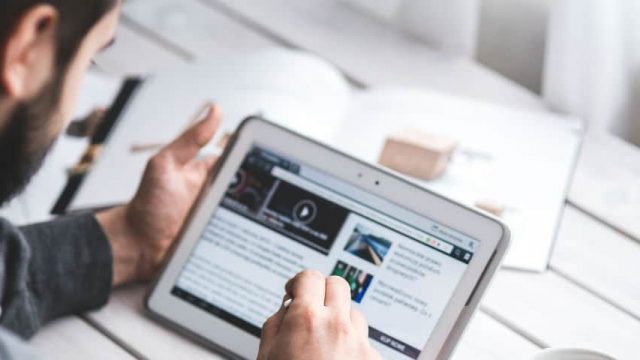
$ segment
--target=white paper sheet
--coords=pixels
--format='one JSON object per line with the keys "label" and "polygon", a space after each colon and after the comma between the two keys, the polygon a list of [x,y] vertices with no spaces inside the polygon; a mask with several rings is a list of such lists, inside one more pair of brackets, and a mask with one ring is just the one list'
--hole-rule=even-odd
{"label": "white paper sheet", "polygon": [[538,271],[546,269],[582,136],[582,123],[576,119],[557,116],[546,113],[527,112],[476,101],[417,90],[379,89],[353,96],[349,113],[334,144],[341,149],[369,162],[376,162],[381,151],[386,135],[405,128],[416,128],[432,134],[446,135],[458,141],[459,147],[446,172],[441,178],[428,182],[420,181],[421,185],[470,205],[486,199],[507,205],[502,218],[512,231],[512,244],[504,262],[506,266]]}

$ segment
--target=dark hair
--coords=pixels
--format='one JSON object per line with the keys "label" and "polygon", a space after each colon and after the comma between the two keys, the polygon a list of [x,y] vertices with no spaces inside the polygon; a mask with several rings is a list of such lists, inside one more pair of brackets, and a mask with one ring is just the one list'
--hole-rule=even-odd
{"label": "dark hair", "polygon": [[26,11],[39,4],[50,4],[58,10],[59,18],[57,33],[56,66],[60,72],[64,72],[78,50],[83,39],[94,25],[116,4],[118,0],[0,0],[0,44],[4,44],[18,21]]}

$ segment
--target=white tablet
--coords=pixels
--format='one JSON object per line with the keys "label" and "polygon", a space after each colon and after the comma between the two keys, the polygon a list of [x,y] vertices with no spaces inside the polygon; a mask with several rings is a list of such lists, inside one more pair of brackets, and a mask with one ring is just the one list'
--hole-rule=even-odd
{"label": "white tablet", "polygon": [[213,181],[195,208],[183,230],[179,243],[147,299],[146,307],[153,316],[233,357],[256,359],[262,323],[280,307],[286,281],[301,270],[310,268],[344,277],[351,286],[352,305],[363,313],[369,321],[369,340],[385,359],[427,359],[446,358],[456,343],[505,252],[509,237],[507,228],[499,221],[413,184],[384,170],[365,163],[259,118],[249,118],[240,126],[220,162]]}

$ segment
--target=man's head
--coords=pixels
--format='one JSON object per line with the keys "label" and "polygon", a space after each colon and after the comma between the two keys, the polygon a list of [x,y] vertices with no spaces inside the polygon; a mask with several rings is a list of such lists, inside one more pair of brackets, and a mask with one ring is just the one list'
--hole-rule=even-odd
{"label": "man's head", "polygon": [[95,55],[112,42],[119,14],[120,0],[0,0],[0,205],[21,191],[39,167],[48,150],[69,121],[83,76]]}

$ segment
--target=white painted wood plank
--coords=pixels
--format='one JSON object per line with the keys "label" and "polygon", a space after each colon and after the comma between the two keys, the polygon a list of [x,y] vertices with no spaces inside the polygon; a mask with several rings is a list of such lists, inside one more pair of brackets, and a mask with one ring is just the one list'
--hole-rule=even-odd
{"label": "white painted wood plank", "polygon": [[493,283],[482,305],[485,310],[496,315],[507,323],[521,330],[540,343],[555,347],[577,347],[595,349],[611,355],[618,359],[637,359],[639,354],[638,345],[638,337],[640,333],[640,322],[552,272],[540,274],[501,270]]}
{"label": "white painted wood plank", "polygon": [[30,340],[30,343],[43,358],[55,360],[57,359],[64,360],[107,359],[133,359],[130,354],[99,332],[77,317],[70,317],[53,322],[48,325],[39,332],[34,338]]}
{"label": "white painted wood plank", "polygon": [[394,86],[426,87],[457,95],[464,95],[496,102],[510,106],[517,106],[535,109],[544,109],[540,99],[529,91],[469,59],[452,58],[430,49],[427,45],[412,38],[396,29],[358,11],[337,0],[311,0],[301,1],[273,0],[201,0],[215,6],[228,8],[282,38],[301,48],[314,52],[334,63],[351,76],[371,86],[389,85]]}
{"label": "white painted wood plank", "polygon": [[153,359],[223,359],[219,355],[165,327],[144,315],[143,300],[146,287],[138,285],[117,290],[113,293],[107,306],[96,312],[86,315],[92,321],[98,323],[100,327],[145,357]]}
{"label": "white painted wood plank", "polygon": [[471,321],[451,358],[455,360],[500,360],[527,359],[540,350],[540,348],[482,312],[477,312]]}
{"label": "white painted wood plank", "polygon": [[573,207],[569,205],[565,209],[551,263],[552,268],[581,284],[640,318],[640,281],[637,276],[640,272],[640,245],[634,241],[597,221]]}
{"label": "white painted wood plank", "polygon": [[640,148],[630,144],[610,134],[598,133],[591,133],[585,140],[572,187],[568,198],[579,207],[600,218],[636,239],[640,241]]}
{"label": "white painted wood plank", "polygon": [[123,10],[129,21],[138,25],[188,53],[199,61],[205,61],[210,58],[231,53],[240,55],[244,52],[250,52],[281,45],[275,42],[220,13],[198,0],[139,0],[126,3]]}
{"label": "white painted wood plank", "polygon": [[108,73],[114,75],[124,76],[131,75],[146,75],[156,70],[171,66],[186,61],[185,57],[180,54],[173,52],[141,34],[127,24],[126,20],[122,20],[117,30],[114,44],[96,57],[95,61],[99,68]]}

